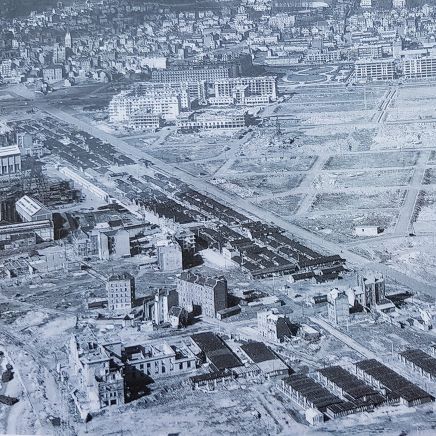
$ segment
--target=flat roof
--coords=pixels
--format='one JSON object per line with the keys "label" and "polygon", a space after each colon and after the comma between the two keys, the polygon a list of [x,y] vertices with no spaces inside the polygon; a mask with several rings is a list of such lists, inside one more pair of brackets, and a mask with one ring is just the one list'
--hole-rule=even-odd
{"label": "flat roof", "polygon": [[241,348],[254,363],[258,363],[266,361],[276,360],[278,358],[264,343],[260,342],[251,342],[241,346]]}

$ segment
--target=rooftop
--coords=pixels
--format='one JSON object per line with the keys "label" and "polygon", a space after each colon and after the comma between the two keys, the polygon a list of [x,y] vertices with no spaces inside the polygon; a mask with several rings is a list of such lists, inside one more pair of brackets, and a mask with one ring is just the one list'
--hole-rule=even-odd
{"label": "rooftop", "polygon": [[1,147],[0,148],[0,158],[3,157],[5,157],[13,155],[20,155],[21,153],[19,148],[18,145],[11,145],[13,146]]}

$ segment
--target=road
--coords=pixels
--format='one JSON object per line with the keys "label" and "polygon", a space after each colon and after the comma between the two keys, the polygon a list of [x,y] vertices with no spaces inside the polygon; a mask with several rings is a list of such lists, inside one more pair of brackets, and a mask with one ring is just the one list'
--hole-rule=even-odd
{"label": "road", "polygon": [[397,235],[405,235],[409,233],[409,227],[414,212],[418,194],[422,188],[422,183],[426,169],[427,163],[430,157],[430,150],[425,152],[421,152],[410,183],[407,192],[403,205],[400,210],[399,216],[394,233]]}
{"label": "road", "polygon": [[347,335],[343,333],[336,328],[329,324],[325,321],[320,318],[316,317],[308,317],[312,322],[318,325],[335,337],[343,343],[353,349],[364,357],[370,359],[377,359],[377,355],[372,352]]}
{"label": "road", "polygon": [[[210,195],[237,210],[254,218],[277,225],[314,249],[331,254],[335,253],[345,257],[349,265],[359,268],[369,267],[384,271],[392,279],[407,286],[412,285],[412,290],[429,294],[436,296],[436,288],[418,280],[408,277],[407,281],[404,281],[404,274],[388,266],[380,264],[375,264],[365,257],[346,248],[341,244],[326,240],[321,237],[285,220],[281,217],[237,196],[224,191],[205,180],[192,175],[178,167],[169,164],[129,144],[125,141],[101,130],[96,127],[76,118],[63,110],[43,102],[34,101],[34,105],[52,116],[78,128],[110,144],[119,151],[131,157],[136,160],[145,159],[149,161],[158,169],[165,173],[177,178],[206,195]],[[164,134],[159,141],[166,139]]]}

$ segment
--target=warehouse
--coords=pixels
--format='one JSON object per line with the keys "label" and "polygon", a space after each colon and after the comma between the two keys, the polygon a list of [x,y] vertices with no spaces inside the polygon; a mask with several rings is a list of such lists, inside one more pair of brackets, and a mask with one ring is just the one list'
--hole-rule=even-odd
{"label": "warehouse", "polygon": [[264,374],[268,376],[284,375],[288,375],[293,372],[271,349],[261,342],[251,342],[240,346],[241,349],[250,361],[258,366],[262,372]]}
{"label": "warehouse", "polygon": [[423,351],[419,349],[410,349],[399,354],[400,359],[404,364],[412,367],[412,369],[418,372],[423,376],[427,377],[432,380],[436,380],[436,359]]}
{"label": "warehouse", "polygon": [[238,357],[236,356],[219,336],[211,332],[205,332],[192,335],[191,338],[194,344],[198,346],[199,350],[204,354],[206,362],[208,362],[213,370],[215,372],[242,366],[242,364]]}
{"label": "warehouse", "polygon": [[376,390],[340,366],[331,366],[317,371],[319,381],[330,390],[342,397],[352,401],[359,401],[368,405],[369,407],[381,405],[385,402],[385,398]]}
{"label": "warehouse", "polygon": [[396,398],[402,403],[410,407],[434,401],[434,397],[416,385],[375,359],[366,359],[355,364],[356,368],[356,372],[359,377],[368,382],[378,389],[381,389],[386,396],[391,399]]}

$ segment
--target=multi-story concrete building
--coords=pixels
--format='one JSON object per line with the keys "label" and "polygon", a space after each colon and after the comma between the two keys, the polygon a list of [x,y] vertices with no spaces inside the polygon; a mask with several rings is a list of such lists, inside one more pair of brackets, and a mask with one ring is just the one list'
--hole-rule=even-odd
{"label": "multi-story concrete building", "polygon": [[135,278],[128,273],[123,273],[119,274],[115,274],[109,277],[106,283],[106,287],[108,302],[108,307],[110,310],[126,312],[130,311],[134,305],[135,301]]}
{"label": "multi-story concrete building", "polygon": [[171,83],[192,82],[205,81],[209,83],[219,79],[223,79],[233,77],[232,67],[225,65],[200,65],[196,66],[193,65],[185,67],[186,66],[174,67],[163,70],[161,69],[152,71],[152,82]]}
{"label": "multi-story concrete building", "polygon": [[213,83],[215,96],[208,99],[209,103],[215,105],[226,105],[230,104],[245,105],[265,104],[270,102],[276,100],[277,96],[276,85],[276,78],[272,76],[266,76],[264,77],[250,77],[232,78],[217,80]]}
{"label": "multi-story concrete building", "polygon": [[396,70],[395,63],[393,59],[363,59],[355,62],[355,77],[357,81],[374,81],[393,80],[396,76]]}
{"label": "multi-story concrete building", "polygon": [[53,83],[61,81],[63,77],[63,67],[60,65],[52,65],[54,66],[47,67],[43,69],[43,80],[48,83]]}
{"label": "multi-story concrete building", "polygon": [[144,114],[161,116],[164,120],[176,120],[181,110],[181,99],[177,92],[171,90],[167,90],[157,94],[153,93],[139,94],[129,91],[124,91],[112,99],[109,105],[109,114],[111,122],[118,123],[129,123],[136,120],[140,121]]}
{"label": "multi-story concrete building", "polygon": [[202,130],[229,129],[240,129],[247,126],[247,118],[245,114],[214,114],[210,112],[200,113],[196,112],[185,116],[183,115],[178,117],[176,124],[178,131],[182,132],[186,132]]}
{"label": "multi-story concrete building", "polygon": [[145,111],[139,110],[131,115],[129,122],[130,127],[134,129],[141,130],[156,130],[162,126],[162,119],[160,114],[154,114],[149,111]]}
{"label": "multi-story concrete building", "polygon": [[159,246],[157,250],[158,252],[158,264],[161,271],[177,271],[182,269],[182,250],[179,244],[177,242],[164,246]]}
{"label": "multi-story concrete building", "polygon": [[21,152],[17,144],[12,146],[0,147],[0,176],[12,176],[21,174]]}
{"label": "multi-story concrete building", "polygon": [[349,302],[347,294],[345,291],[340,291],[335,288],[329,292],[327,296],[327,300],[328,316],[331,323],[342,326],[348,324],[349,312]]}
{"label": "multi-story concrete building", "polygon": [[217,312],[227,307],[227,280],[223,277],[205,277],[199,274],[194,273],[190,271],[181,272],[180,276],[177,280],[177,291],[179,298],[179,305],[184,308],[189,312],[196,312],[196,309],[200,309],[202,315],[210,317],[215,317]]}
{"label": "multi-story concrete building", "polygon": [[357,54],[360,59],[363,58],[378,59],[382,57],[383,55],[383,45],[379,44],[376,45],[372,44],[360,44],[357,48]]}
{"label": "multi-story concrete building", "polygon": [[419,56],[421,57],[404,58],[401,62],[402,73],[405,78],[430,78],[436,76],[436,56]]}

